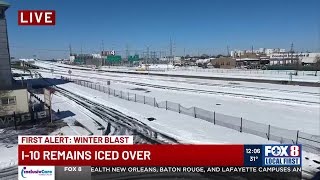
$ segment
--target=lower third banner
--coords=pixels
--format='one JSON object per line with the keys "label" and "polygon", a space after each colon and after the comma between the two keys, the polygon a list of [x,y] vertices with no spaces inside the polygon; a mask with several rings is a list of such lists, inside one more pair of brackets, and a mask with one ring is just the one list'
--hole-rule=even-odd
{"label": "lower third banner", "polygon": [[[19,175],[19,179],[28,180],[28,179],[37,180],[88,180],[111,179],[152,179],[156,178],[175,179],[179,178],[190,179],[260,179],[258,180],[268,179],[277,180],[275,179],[288,180],[301,180],[301,167],[295,167],[291,166],[287,167],[246,167],[228,166],[230,167],[222,166],[198,166],[194,167],[188,166],[153,166],[149,167],[131,166],[126,167],[122,166],[113,167],[107,166],[56,166],[51,167],[45,166],[41,167],[37,166],[25,166],[23,167],[19,167],[20,170],[23,169]],[[42,173],[45,169],[46,173]]]}

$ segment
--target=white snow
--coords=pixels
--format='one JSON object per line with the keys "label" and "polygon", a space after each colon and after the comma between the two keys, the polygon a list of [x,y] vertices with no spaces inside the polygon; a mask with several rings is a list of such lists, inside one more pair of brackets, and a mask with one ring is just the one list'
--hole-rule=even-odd
{"label": "white snow", "polygon": [[[159,71],[152,71],[153,74],[164,74],[191,75],[196,76],[217,77],[238,78],[261,79],[278,80],[282,80],[289,81],[290,77],[289,73],[294,71],[274,71],[264,70],[266,71],[258,70],[253,70],[231,69],[232,70],[224,69],[210,69],[188,68],[187,69],[181,68],[163,68],[165,72]],[[292,81],[315,82],[320,83],[320,76],[314,76],[314,72],[301,71],[297,76],[292,76]],[[56,67],[55,65],[62,66],[66,68],[70,67],[80,69],[92,69],[88,68],[63,64],[59,63],[49,63],[41,61],[36,61],[35,65],[37,65],[41,67],[50,68],[54,67],[54,69],[65,69],[60,67]],[[103,67],[102,69],[113,71],[117,71],[132,72],[136,71],[136,68],[130,68],[122,67],[124,68],[116,67]],[[150,72],[139,72],[148,74]],[[167,66],[165,65],[157,65],[160,66]],[[276,73],[281,72],[283,73]]]}
{"label": "white snow", "polygon": [[[306,95],[307,92],[316,93],[320,93],[318,89],[310,87],[286,86],[241,82],[239,86],[229,87],[201,85],[184,82],[170,82],[170,80],[177,80],[184,81],[184,78],[170,78],[151,76],[123,75],[111,73],[100,73],[77,70],[72,70],[72,74],[76,77],[105,84],[108,79],[113,80],[110,88],[114,88],[129,92],[154,97],[159,101],[169,100],[175,102],[187,107],[196,106],[206,109],[255,121],[295,130],[301,130],[307,133],[320,134],[320,127],[319,116],[320,118],[319,106],[315,105],[310,105],[257,100],[246,98],[232,97],[224,95],[202,94],[191,92],[185,92],[145,87],[149,92],[132,90],[133,88],[142,87],[126,83],[116,81],[123,80],[134,82],[141,82],[159,85],[167,85],[181,87],[208,89],[213,89],[226,92],[237,92],[250,94],[252,95],[257,94],[274,97],[284,97],[311,101],[316,99],[320,95]],[[94,90],[71,83],[57,85],[90,100],[113,108],[142,121],[151,127],[161,132],[179,140],[183,143],[208,144],[219,144],[223,143],[232,144],[277,144],[277,142],[269,141],[267,139],[218,126],[208,122],[188,116],[143,104],[131,102]],[[60,129],[52,134],[56,134],[61,132],[65,134],[85,134],[89,132],[81,128],[72,126],[72,122],[76,120],[87,128],[94,134],[99,135],[98,125],[93,121],[96,120],[104,126],[107,126],[106,122],[93,114],[89,111],[58,93],[53,96],[53,110],[68,111],[72,112],[75,116],[64,118],[65,122],[69,125]],[[320,157],[311,153],[303,152],[303,169],[315,172],[319,166],[314,160],[320,161]],[[5,152],[5,146],[0,145],[0,151],[4,151],[6,158],[1,158],[0,164],[12,164],[16,163],[17,148],[14,146]],[[41,71],[42,76],[50,78],[62,76],[59,73],[67,74],[68,68],[55,67],[51,64],[36,62],[36,64],[45,67],[53,67],[54,71],[53,75],[48,71]],[[298,76],[296,80],[307,81],[318,81],[308,76]],[[221,85],[228,85],[230,82],[218,81],[201,80],[201,82],[217,83]],[[275,77],[267,75],[260,76],[260,74],[254,77],[273,79],[272,78],[280,79],[285,77]],[[247,87],[262,87],[267,89],[253,90]],[[156,121],[148,121],[147,117],[155,117]],[[291,91],[289,92],[281,92],[280,90]],[[209,73],[201,72],[204,75]],[[67,64],[62,66],[69,67]],[[309,160],[305,159],[307,156]]]}
{"label": "white snow", "polygon": [[[76,85],[72,83],[59,85],[58,86],[80,95],[91,100],[116,109],[126,114],[136,118],[142,121],[152,127],[171,136],[176,137],[185,142],[195,142],[228,143],[232,143],[243,144],[244,142],[251,143],[268,143],[268,140],[258,137],[251,135],[250,139],[247,139],[248,135],[243,133],[239,133],[233,130],[218,126],[216,126],[211,123],[184,115],[162,109],[155,108],[147,105],[131,102],[125,101],[121,99],[115,97],[109,96],[104,93],[84,87]],[[149,117],[153,117],[158,120],[150,122],[146,119]],[[275,143],[274,141],[269,143]]]}
{"label": "white snow", "polygon": [[[115,74],[111,76],[107,74],[98,74],[79,71],[81,72],[74,72],[73,78],[82,79],[95,82],[106,85],[107,80],[112,80],[110,88],[118,89],[123,91],[147,96],[151,97],[155,97],[158,102],[165,101],[169,101],[179,103],[185,107],[189,107],[196,106],[208,110],[216,111],[217,113],[221,113],[253,121],[294,130],[300,130],[307,133],[318,135],[320,134],[320,123],[319,119],[320,115],[320,92],[318,87],[306,87],[294,86],[274,85],[266,84],[261,87],[256,83],[240,83],[240,85],[228,86],[230,82],[220,81],[215,81],[210,83],[218,84],[217,86],[199,85],[186,82],[175,82],[176,79],[163,77],[160,78],[152,76],[144,77],[145,76],[133,78]],[[308,105],[303,103],[290,102],[284,102],[277,100],[263,100],[241,97],[236,97],[228,95],[207,94],[195,92],[178,91],[141,86],[126,83],[126,82],[145,83],[157,85],[168,85],[176,87],[181,87],[237,93],[245,95],[261,95],[272,98],[275,97],[296,100],[312,101],[319,104]],[[51,73],[41,73],[47,77],[52,77]],[[136,88],[144,88],[147,90],[141,91],[133,90]],[[252,89],[247,87],[259,88],[267,88],[265,89]]]}
{"label": "white snow", "polygon": [[18,159],[18,147],[17,145],[13,145],[1,144],[0,142],[0,150],[1,154],[0,163],[0,170],[5,168],[17,165]]}
{"label": "white snow", "polygon": [[[69,100],[65,97],[60,94],[56,93],[58,94],[53,95],[52,100],[52,109],[56,112],[57,112],[59,108],[60,112],[67,111],[71,112],[75,115],[74,116],[65,118],[63,120],[68,123],[69,122],[77,121],[89,129],[93,134],[97,135],[101,135],[101,131],[97,129],[100,127],[96,124],[94,122],[92,119],[94,119],[98,121],[103,122],[100,118],[96,116],[86,109],[72,101]],[[79,133],[82,135],[87,135],[91,134],[88,131],[84,130],[80,130],[80,127],[78,127],[70,126],[75,129],[69,129],[77,132],[71,132],[73,133]]]}
{"label": "white snow", "polygon": [[[253,135],[242,133],[222,127],[216,126],[214,124],[184,115],[162,109],[155,108],[151,106],[127,101],[116,97],[105,95],[107,94],[70,83],[59,85],[59,86],[67,89],[88,99],[116,109],[128,115],[136,118],[144,122],[155,129],[179,140],[183,143],[206,144],[221,144],[225,143],[232,144],[277,144],[277,142],[270,141]],[[313,160],[320,161],[319,155],[317,155],[303,151],[302,157],[303,159],[303,170],[310,172],[317,172],[319,165]],[[157,120],[150,122],[145,118],[153,117]]]}

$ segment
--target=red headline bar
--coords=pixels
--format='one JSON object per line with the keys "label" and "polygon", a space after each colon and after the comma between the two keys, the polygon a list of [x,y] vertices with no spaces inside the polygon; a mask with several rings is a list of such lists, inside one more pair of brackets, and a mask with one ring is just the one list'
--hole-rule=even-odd
{"label": "red headline bar", "polygon": [[244,149],[243,145],[114,145],[110,146],[92,145],[19,145],[18,150],[19,165],[44,165],[67,166],[244,166]]}

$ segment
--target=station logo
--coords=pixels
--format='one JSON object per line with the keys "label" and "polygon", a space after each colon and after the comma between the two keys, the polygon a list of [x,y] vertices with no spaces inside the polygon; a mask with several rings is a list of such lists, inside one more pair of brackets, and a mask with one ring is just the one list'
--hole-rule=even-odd
{"label": "station logo", "polygon": [[56,14],[55,10],[19,10],[18,13],[18,25],[21,26],[54,26],[56,23]]}
{"label": "station logo", "polygon": [[29,180],[27,179],[34,180],[54,180],[55,178],[55,167],[53,166],[19,166],[19,178],[17,179],[22,180]]}
{"label": "station logo", "polygon": [[264,148],[264,160],[263,164],[266,166],[300,166],[301,164],[301,145],[265,145]]}

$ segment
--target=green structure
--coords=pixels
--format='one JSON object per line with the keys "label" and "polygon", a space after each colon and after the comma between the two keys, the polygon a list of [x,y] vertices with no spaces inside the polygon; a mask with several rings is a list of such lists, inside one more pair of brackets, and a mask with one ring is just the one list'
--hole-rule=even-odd
{"label": "green structure", "polygon": [[128,59],[129,62],[138,61],[139,61],[139,55],[135,55],[133,56],[129,56]]}
{"label": "green structure", "polygon": [[117,55],[114,56],[112,55],[108,56],[107,55],[106,61],[110,63],[117,63],[121,62],[122,57]]}
{"label": "green structure", "polygon": [[74,63],[79,64],[85,64],[85,61],[81,59],[76,59],[75,58]]}

